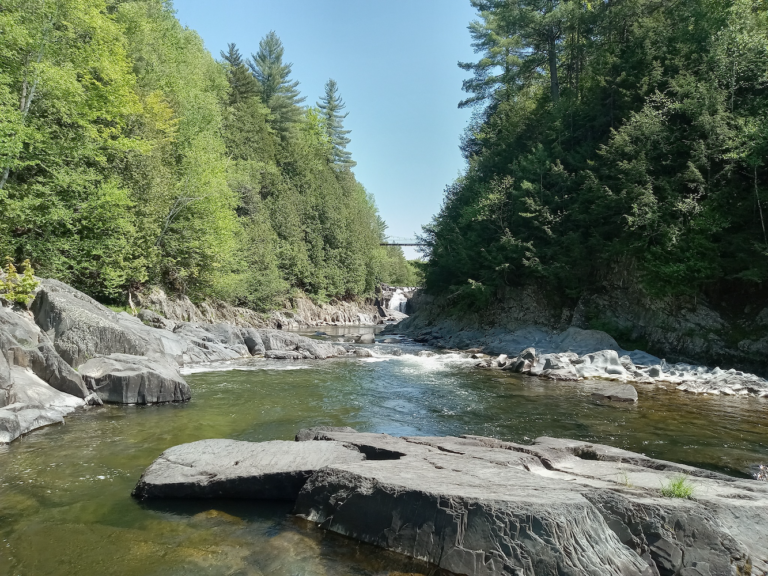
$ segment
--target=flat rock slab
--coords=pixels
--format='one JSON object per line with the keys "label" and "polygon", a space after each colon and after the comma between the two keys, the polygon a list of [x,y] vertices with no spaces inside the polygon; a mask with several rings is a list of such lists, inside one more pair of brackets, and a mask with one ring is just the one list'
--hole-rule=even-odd
{"label": "flat rock slab", "polygon": [[174,447],[167,450],[145,471],[133,492],[135,498],[214,498],[218,497],[272,500],[295,500],[306,481],[317,470],[333,464],[342,464],[362,461],[365,457],[361,452],[337,442],[299,442],[277,441],[257,443],[229,440],[204,440]]}
{"label": "flat rock slab", "polygon": [[[195,443],[168,450],[148,469],[135,491],[137,497],[179,496],[296,499],[294,513],[331,531],[432,563],[453,573],[474,576],[693,576],[768,575],[768,483],[743,480],[610,447],[573,440],[539,438],[531,446],[476,436],[396,438],[385,434],[358,433],[348,428],[321,427],[299,431],[296,443],[274,442],[255,444],[222,440]],[[664,498],[659,488],[685,473],[694,486],[694,499]]]}

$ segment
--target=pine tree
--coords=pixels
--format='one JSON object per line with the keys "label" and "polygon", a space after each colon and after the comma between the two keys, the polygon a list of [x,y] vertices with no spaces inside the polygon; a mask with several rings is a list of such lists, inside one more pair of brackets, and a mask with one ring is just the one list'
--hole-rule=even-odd
{"label": "pine tree", "polygon": [[274,31],[270,31],[260,42],[258,52],[251,55],[251,59],[247,63],[253,75],[260,85],[262,101],[269,107],[274,117],[273,122],[274,126],[283,137],[287,134],[292,124],[299,121],[302,111],[300,107],[306,98],[300,96],[298,89],[299,82],[289,80],[292,69],[292,63],[283,64],[284,48],[281,41]]}
{"label": "pine tree", "polygon": [[346,136],[351,132],[343,129],[343,122],[349,113],[341,113],[346,106],[338,92],[338,86],[335,80],[329,79],[325,86],[325,94],[317,104],[325,120],[325,128],[332,147],[332,161],[341,167],[351,168],[357,165],[351,158],[351,153],[345,149],[351,140]]}
{"label": "pine tree", "polygon": [[220,51],[221,56],[227,64],[227,70],[230,87],[229,101],[230,105],[238,104],[259,95],[260,91],[260,85],[250,72],[245,64],[239,51],[234,43],[228,43],[228,52]]}
{"label": "pine tree", "polygon": [[462,88],[472,96],[460,102],[459,107],[464,107],[510,100],[518,89],[548,72],[551,100],[556,103],[560,97],[559,63],[566,13],[566,3],[559,0],[470,0],[472,5],[479,11],[480,20],[473,21],[469,26],[474,51],[482,55],[478,63],[459,62],[459,67],[475,74],[472,78],[464,81]]}

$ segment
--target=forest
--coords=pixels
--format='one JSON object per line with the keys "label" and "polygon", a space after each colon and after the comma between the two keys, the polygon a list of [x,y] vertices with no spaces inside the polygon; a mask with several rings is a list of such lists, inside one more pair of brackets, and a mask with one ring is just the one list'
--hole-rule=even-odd
{"label": "forest", "polygon": [[103,301],[123,303],[129,292],[154,284],[197,301],[212,298],[266,311],[290,294],[303,293],[319,301],[369,295],[378,282],[413,285],[415,270],[399,249],[380,246],[386,228],[372,198],[354,176],[341,89],[330,79],[316,105],[306,105],[278,35],[271,31],[261,40],[256,53],[244,57],[233,43],[215,59],[197,34],[179,24],[170,0],[6,0],[0,7],[0,255],[21,262],[28,258],[40,276],[60,279]]}
{"label": "forest", "polygon": [[463,175],[447,188],[442,208],[422,234],[429,259],[425,281],[429,290],[483,306],[510,287],[533,283],[571,297],[609,282],[631,284],[650,297],[693,297],[726,291],[757,291],[768,278],[768,4],[763,0],[608,0],[603,2],[544,0],[471,0],[479,17],[469,26],[478,60],[459,64],[467,73],[463,106],[475,111],[460,145],[469,165]]}

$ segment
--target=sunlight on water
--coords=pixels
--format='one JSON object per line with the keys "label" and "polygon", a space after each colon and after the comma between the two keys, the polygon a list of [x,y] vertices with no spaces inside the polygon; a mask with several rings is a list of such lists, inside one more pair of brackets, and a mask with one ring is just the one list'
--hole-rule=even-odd
{"label": "sunlight on water", "polygon": [[[299,428],[317,425],[351,426],[359,430],[404,435],[478,434],[526,443],[543,434],[605,443],[659,457],[744,476],[754,463],[767,461],[766,400],[692,396],[658,387],[638,386],[639,406],[599,404],[580,384],[557,383],[471,368],[475,362],[463,354],[417,355],[423,348],[407,342],[371,346],[376,357],[294,362],[253,359],[187,371],[194,396],[190,404],[147,407],[111,406],[78,412],[63,425],[44,429],[0,450],[0,576],[56,574],[143,575],[349,575],[429,574],[427,566],[323,532],[290,516],[290,505],[250,502],[192,502],[145,506],[131,499],[130,492],[142,471],[167,447],[208,437],[256,441],[292,438]],[[392,356],[395,347],[403,349],[404,356]]]}

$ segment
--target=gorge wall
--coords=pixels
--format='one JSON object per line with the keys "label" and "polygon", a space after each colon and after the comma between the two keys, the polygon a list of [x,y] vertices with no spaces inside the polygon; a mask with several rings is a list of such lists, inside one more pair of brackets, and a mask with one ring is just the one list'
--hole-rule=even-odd
{"label": "gorge wall", "polygon": [[619,285],[605,284],[601,289],[586,293],[573,302],[533,284],[524,287],[507,289],[494,304],[483,310],[469,310],[448,298],[419,293],[409,304],[414,314],[397,326],[397,332],[440,346],[466,348],[482,345],[491,341],[499,342],[493,352],[516,354],[519,350],[503,349],[504,334],[531,328],[554,335],[573,327],[607,332],[626,350],[642,350],[673,362],[713,365],[749,371],[764,375],[768,372],[768,303],[758,298],[721,298],[716,301],[700,298],[654,299],[637,289]]}

